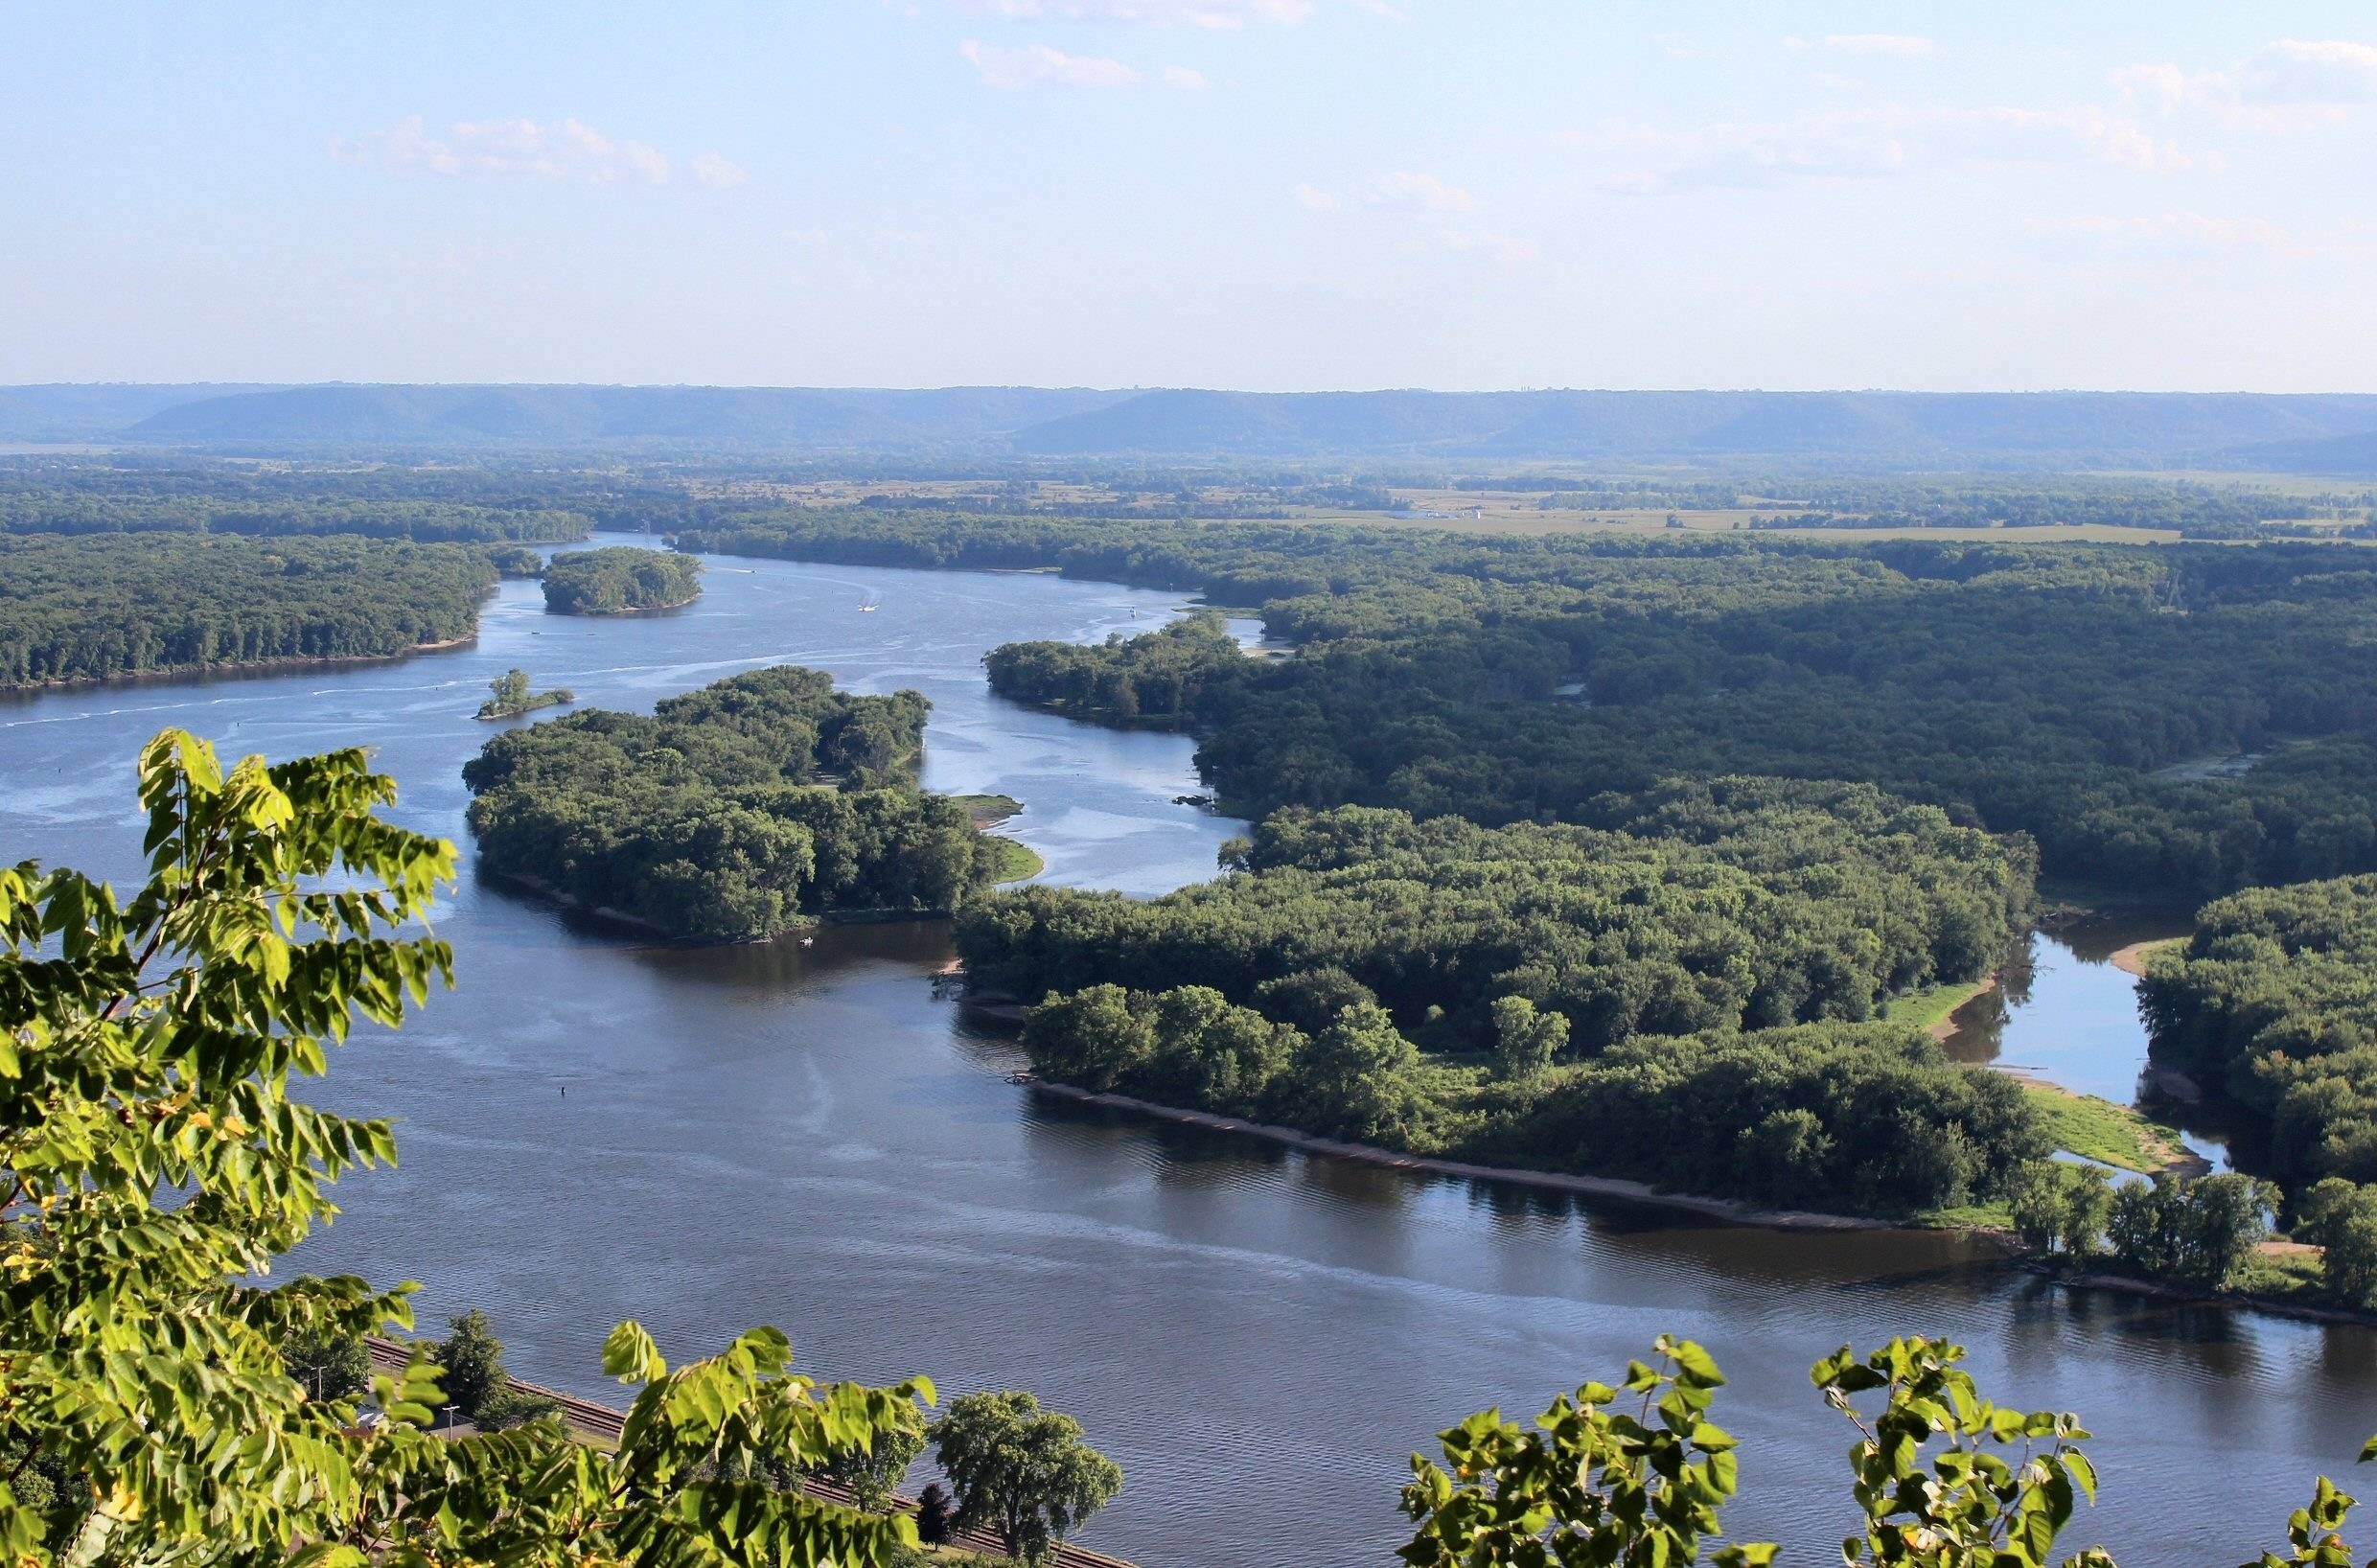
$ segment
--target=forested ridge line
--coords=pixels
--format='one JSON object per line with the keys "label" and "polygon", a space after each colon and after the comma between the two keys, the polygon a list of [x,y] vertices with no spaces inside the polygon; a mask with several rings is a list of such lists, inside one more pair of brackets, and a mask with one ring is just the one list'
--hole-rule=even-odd
{"label": "forested ridge line", "polygon": [[[1175,632],[1104,650],[1017,644],[991,656],[1002,690],[1089,717],[1167,715],[1201,737],[1200,763],[1226,800],[1252,816],[1284,805],[1370,804],[1494,822],[1539,819],[1591,821],[1600,796],[1638,792],[1670,777],[1761,774],[1869,781],[1996,830],[2033,833],[2047,875],[2202,897],[2254,884],[2377,869],[2377,563],[2330,545],[2125,547],[1891,541],[1862,544],[1579,536],[1489,540],[1421,531],[1271,524],[1092,524],[1010,518],[823,514],[757,527],[686,529],[682,548],[908,565],[1060,568],[1072,575],[1201,591],[1215,603],[1260,607],[1268,629],[1299,645],[1294,659],[1247,658],[1225,638]],[[2237,778],[2183,777],[2192,763],[2240,757]]]}
{"label": "forested ridge line", "polygon": [[0,538],[0,684],[26,685],[318,659],[389,657],[473,635],[481,602],[497,580],[487,552],[470,546],[337,538],[263,541],[161,534],[100,539]]}
{"label": "forested ridge line", "polygon": [[371,465],[300,468],[110,459],[0,459],[0,534],[205,533],[264,536],[344,534],[435,542],[565,542],[585,538],[594,521],[574,500],[582,485],[563,486],[480,472],[436,468],[382,469]]}
{"label": "forested ridge line", "polygon": [[978,832],[962,803],[916,789],[911,775],[930,703],[913,690],[877,698],[838,693],[824,672],[785,665],[748,672],[658,703],[650,717],[596,708],[496,735],[463,770],[473,797],[468,818],[485,865],[592,908],[612,911],[691,941],[732,941],[770,937],[820,915],[844,911],[920,913],[949,911],[988,888],[1004,863],[999,842]]}

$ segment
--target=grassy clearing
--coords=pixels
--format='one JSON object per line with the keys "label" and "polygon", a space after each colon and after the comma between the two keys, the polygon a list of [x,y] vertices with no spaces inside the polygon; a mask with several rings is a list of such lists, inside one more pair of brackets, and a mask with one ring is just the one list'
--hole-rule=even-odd
{"label": "grassy clearing", "polygon": [[1040,874],[1047,867],[1044,857],[1020,842],[998,835],[985,835],[989,842],[998,852],[1000,858],[993,881],[1002,885],[1027,880]]}
{"label": "grassy clearing", "polygon": [[1906,1025],[1937,1033],[1943,1032],[1950,1016],[1968,1002],[1991,989],[1996,982],[1993,976],[1976,980],[1947,982],[1890,999],[1883,1007],[1881,1017],[1884,1022]]}
{"label": "grassy clearing", "polygon": [[2185,1152],[2177,1130],[2153,1122],[2134,1109],[2036,1080],[2021,1080],[2054,1148],[2125,1169],[2150,1173],[2164,1168]]}
{"label": "grassy clearing", "polygon": [[2280,1242],[2262,1243],[2232,1288],[2242,1292],[2286,1300],[2319,1303],[2331,1300],[2321,1277],[2321,1253],[2316,1248]]}
{"label": "grassy clearing", "polygon": [[1973,1204],[1955,1208],[1922,1211],[1910,1217],[1908,1223],[1915,1228],[1950,1230],[2009,1231],[2012,1225],[2011,1209],[2001,1200],[1984,1204]]}

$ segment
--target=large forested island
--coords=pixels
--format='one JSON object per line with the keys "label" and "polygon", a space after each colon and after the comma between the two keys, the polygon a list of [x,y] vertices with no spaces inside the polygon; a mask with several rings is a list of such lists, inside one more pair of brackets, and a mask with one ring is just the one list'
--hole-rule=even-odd
{"label": "large forested island", "polygon": [[1862,787],[1722,779],[1670,788],[1608,808],[1617,829],[1525,824],[1499,829],[1365,808],[1274,813],[1233,857],[1236,874],[1149,902],[1046,888],[981,902],[960,916],[959,949],[980,980],[1028,997],[1076,991],[1033,1012],[1025,1038],[1038,1068],[1062,1081],[1432,1154],[1622,1176],[1779,1204],[1894,1212],[1995,1199],[2022,1162],[2046,1152],[2032,1113],[2012,1079],[1952,1068],[1919,1030],[1870,1022],[1891,994],[1986,972],[2031,896],[2023,850]]}
{"label": "large forested island", "polygon": [[617,913],[691,941],[763,939],[825,914],[946,912],[988,888],[1004,862],[997,842],[977,830],[962,803],[915,789],[909,772],[929,706],[917,692],[865,698],[836,692],[827,674],[792,665],[746,673],[659,703],[650,717],[595,708],[496,737],[464,768],[482,864],[590,908]]}
{"label": "large forested island", "polygon": [[497,579],[486,553],[472,547],[342,538],[255,540],[146,534],[84,539],[0,538],[0,684],[22,685],[318,659],[390,657],[473,635],[480,602]]}
{"label": "large forested island", "polygon": [[679,608],[699,597],[702,562],[688,555],[629,546],[614,546],[555,555],[543,571],[543,592],[548,611],[572,614],[614,614]]}

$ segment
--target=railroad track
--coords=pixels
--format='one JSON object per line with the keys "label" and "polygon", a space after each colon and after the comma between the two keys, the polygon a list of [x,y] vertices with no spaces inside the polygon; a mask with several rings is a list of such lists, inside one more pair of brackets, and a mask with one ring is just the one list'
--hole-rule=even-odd
{"label": "railroad track", "polygon": [[[527,1394],[555,1401],[566,1425],[604,1445],[613,1445],[620,1440],[626,1416],[621,1410],[514,1377],[510,1385]],[[1048,1559],[1052,1568],[1135,1568],[1128,1561],[1066,1543],[1058,1543]],[[391,1338],[372,1337],[367,1343],[374,1371],[400,1374],[409,1363],[413,1346]],[[944,1544],[993,1556],[1004,1556],[1004,1543],[989,1531],[977,1529],[954,1532]],[[821,1501],[848,1508],[858,1508],[857,1499],[845,1487],[811,1478],[800,1483],[803,1492]],[[895,1493],[891,1506],[901,1512],[915,1512],[916,1499]]]}

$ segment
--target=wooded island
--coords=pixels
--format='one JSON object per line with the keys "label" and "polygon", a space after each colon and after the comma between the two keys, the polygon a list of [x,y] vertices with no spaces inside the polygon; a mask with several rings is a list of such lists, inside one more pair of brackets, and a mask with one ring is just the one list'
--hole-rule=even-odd
{"label": "wooded island", "polygon": [[474,798],[468,817],[487,867],[692,941],[764,939],[826,914],[947,912],[986,889],[1006,864],[998,841],[977,831],[963,804],[915,788],[911,772],[929,704],[912,690],[878,698],[837,693],[825,673],[788,665],[749,672],[658,703],[651,717],[594,708],[496,736],[463,770]]}
{"label": "wooded island", "polygon": [[612,614],[681,608],[699,596],[703,563],[689,555],[628,546],[614,546],[558,554],[546,565],[542,576],[546,610],[560,614]]}

